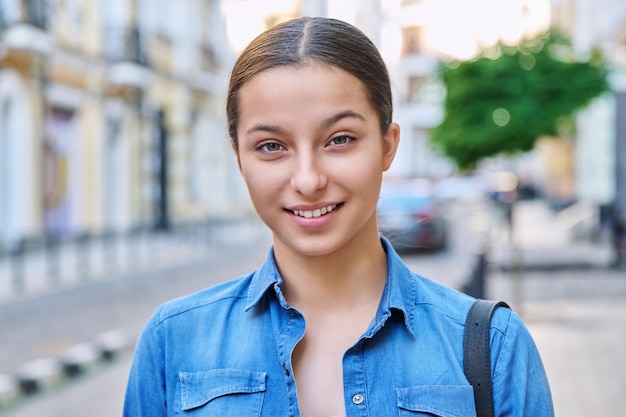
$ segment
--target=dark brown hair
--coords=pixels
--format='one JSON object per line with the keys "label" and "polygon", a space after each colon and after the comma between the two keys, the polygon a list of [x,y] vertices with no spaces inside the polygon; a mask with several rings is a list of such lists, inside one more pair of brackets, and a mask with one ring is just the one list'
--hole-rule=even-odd
{"label": "dark brown hair", "polygon": [[237,129],[239,114],[238,106],[240,89],[250,78],[262,71],[280,66],[304,65],[308,62],[313,61],[335,66],[357,77],[366,87],[370,102],[378,114],[382,133],[386,133],[391,122],[393,108],[389,74],[377,48],[365,34],[355,27],[340,20],[318,17],[305,17],[288,21],[273,27],[256,37],[240,55],[233,68],[230,79],[226,108],[229,134],[234,148],[238,149]]}

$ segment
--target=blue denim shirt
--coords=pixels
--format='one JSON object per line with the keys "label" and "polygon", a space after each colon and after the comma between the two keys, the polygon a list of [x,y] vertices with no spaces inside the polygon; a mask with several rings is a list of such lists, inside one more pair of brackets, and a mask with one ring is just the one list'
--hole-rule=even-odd
{"label": "blue denim shirt", "polygon": [[[137,345],[128,384],[124,410],[125,417],[192,416],[251,416],[276,417],[299,416],[296,388],[291,362],[292,352],[306,330],[303,316],[286,302],[281,289],[281,279],[271,250],[266,262],[252,274],[164,304],[157,309],[146,325]],[[388,255],[388,278],[377,312],[368,329],[342,357],[346,416],[475,416],[473,391],[463,372],[463,338],[465,317],[474,299],[410,272],[387,241],[382,239]],[[493,381],[496,416],[553,416],[551,396],[541,360],[533,340],[517,315],[509,310],[500,308],[494,315],[491,329]]]}

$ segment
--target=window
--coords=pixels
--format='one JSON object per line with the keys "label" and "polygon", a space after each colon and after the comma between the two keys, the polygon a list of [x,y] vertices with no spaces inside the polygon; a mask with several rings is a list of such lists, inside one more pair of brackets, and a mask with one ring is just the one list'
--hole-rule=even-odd
{"label": "window", "polygon": [[64,0],[58,2],[55,12],[55,22],[54,20],[55,30],[59,41],[65,46],[76,48],[79,44],[83,35],[82,31],[83,19],[82,12],[83,14],[82,5],[78,0]]}
{"label": "window", "polygon": [[440,78],[433,74],[430,74],[425,76],[410,76],[407,82],[406,101],[410,103],[433,104],[441,104],[445,97],[445,88]]}
{"label": "window", "polygon": [[420,26],[413,26],[413,27],[402,28],[402,36],[403,42],[402,51],[402,55],[417,54],[422,53],[424,49],[423,46],[424,28]]}
{"label": "window", "polygon": [[406,98],[408,102],[412,103],[416,103],[420,101],[420,97],[421,91],[424,85],[424,77],[418,76],[412,76],[408,78]]}

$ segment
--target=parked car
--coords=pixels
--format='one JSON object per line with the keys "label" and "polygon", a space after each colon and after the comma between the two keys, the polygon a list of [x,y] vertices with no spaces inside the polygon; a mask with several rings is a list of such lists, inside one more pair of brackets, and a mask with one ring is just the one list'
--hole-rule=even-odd
{"label": "parked car", "polygon": [[402,251],[407,250],[430,250],[435,251],[444,249],[446,245],[446,222],[433,189],[429,182],[417,181],[405,181],[397,182],[384,182],[378,205],[378,217],[380,234],[389,239],[395,249]]}

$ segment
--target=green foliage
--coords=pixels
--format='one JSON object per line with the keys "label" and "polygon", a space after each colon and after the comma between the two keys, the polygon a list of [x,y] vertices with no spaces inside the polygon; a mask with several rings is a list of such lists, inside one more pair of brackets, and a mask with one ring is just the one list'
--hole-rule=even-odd
{"label": "green foliage", "polygon": [[444,108],[445,114],[443,122],[432,131],[432,143],[438,147],[462,169],[473,167],[480,159],[504,153],[513,153],[532,149],[537,139],[545,135],[557,135],[572,125],[572,115],[608,89],[607,70],[599,52],[595,51],[586,62],[574,61],[572,47],[565,38],[552,31],[542,36],[525,42],[515,47],[500,45],[486,51],[476,60],[465,62],[453,62],[441,67],[440,74],[447,91]]}

